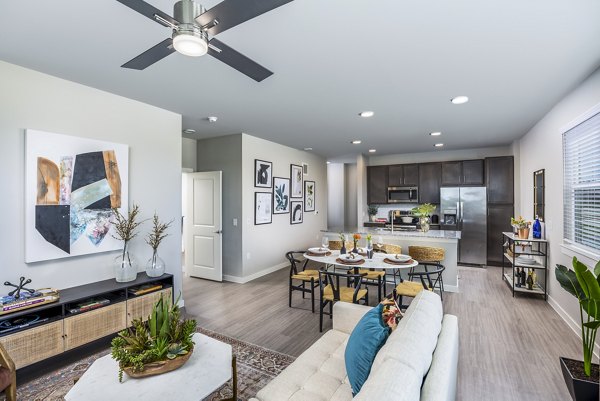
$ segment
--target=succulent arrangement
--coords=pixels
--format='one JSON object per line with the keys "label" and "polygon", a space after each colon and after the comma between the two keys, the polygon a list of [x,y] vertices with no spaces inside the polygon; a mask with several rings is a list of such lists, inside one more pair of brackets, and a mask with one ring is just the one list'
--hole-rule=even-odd
{"label": "succulent arrangement", "polygon": [[192,319],[181,320],[179,307],[177,305],[179,299],[173,304],[167,299],[163,299],[162,295],[155,304],[147,322],[137,319],[133,320],[131,328],[122,331],[111,341],[111,355],[119,364],[119,381],[122,381],[124,368],[130,368],[134,372],[142,372],[146,364],[174,359],[192,352],[194,345],[192,337],[196,329],[196,321]]}

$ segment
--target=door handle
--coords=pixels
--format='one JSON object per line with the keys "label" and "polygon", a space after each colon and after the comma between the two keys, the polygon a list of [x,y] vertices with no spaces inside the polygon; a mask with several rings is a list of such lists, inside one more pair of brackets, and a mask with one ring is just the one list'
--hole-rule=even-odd
{"label": "door handle", "polygon": [[218,230],[213,232],[216,234],[222,234],[222,230]]}

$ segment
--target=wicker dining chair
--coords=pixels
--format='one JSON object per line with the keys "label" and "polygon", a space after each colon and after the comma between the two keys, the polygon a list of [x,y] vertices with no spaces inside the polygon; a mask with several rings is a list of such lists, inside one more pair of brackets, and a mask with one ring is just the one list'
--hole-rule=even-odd
{"label": "wicker dining chair", "polygon": [[[435,269],[440,266],[445,258],[445,249],[437,247],[415,246],[409,246],[408,252],[411,257],[419,263],[419,265],[411,269],[410,273],[414,272],[416,268],[423,267],[424,271],[428,272],[432,266]],[[440,292],[440,296],[443,297],[444,287],[443,282],[443,278],[440,273],[439,279],[435,281],[437,286],[433,289],[438,288]]]}
{"label": "wicker dining chair", "polygon": [[[286,253],[286,257],[290,263],[289,282],[289,307],[292,307],[292,291],[298,291],[302,292],[302,297],[304,300],[306,292],[311,294],[311,299],[312,313],[315,313],[315,289],[319,284],[319,270],[307,270],[306,267],[309,259],[305,259],[303,264],[300,258],[304,253],[304,251],[291,251]],[[298,266],[302,263],[301,271]]]}
{"label": "wicker dining chair", "polygon": [[[403,305],[402,300],[403,296],[414,298],[418,293],[424,290],[433,291],[439,283],[442,277],[442,274],[445,268],[442,264],[434,265],[433,270],[408,273],[409,280],[404,280],[399,284],[396,287],[393,292],[393,296],[397,303],[403,308],[407,307],[409,305]],[[415,277],[419,277],[420,282],[411,281]],[[440,290],[440,297],[443,301],[443,292]]]}
{"label": "wicker dining chair", "polygon": [[[329,249],[332,250],[341,250],[342,246],[342,241],[340,240],[330,240],[329,243]],[[351,241],[346,241],[345,246],[348,251],[353,249],[353,242]]]}
{"label": "wicker dining chair", "polygon": [[0,344],[0,392],[3,391],[5,396],[5,401],[17,401],[16,388],[16,372],[15,365],[13,361],[8,354],[5,348]]}
{"label": "wicker dining chair", "polygon": [[[320,294],[320,310],[319,331],[322,332],[323,328],[323,315],[328,314],[332,319],[333,315],[333,304],[338,301],[358,304],[362,299],[365,305],[368,305],[368,289],[361,288],[363,275],[359,274],[349,274],[320,270],[319,272]],[[340,278],[346,278],[352,283],[352,287],[348,287],[340,285]],[[324,312],[324,308],[329,304],[329,312]]]}

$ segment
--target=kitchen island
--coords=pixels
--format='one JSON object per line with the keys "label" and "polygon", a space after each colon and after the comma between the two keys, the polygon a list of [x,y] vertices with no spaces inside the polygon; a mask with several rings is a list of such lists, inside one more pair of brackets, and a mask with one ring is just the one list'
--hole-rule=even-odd
{"label": "kitchen island", "polygon": [[392,231],[388,229],[363,227],[351,227],[339,228],[333,227],[326,230],[322,230],[323,234],[331,240],[337,240],[340,232],[346,234],[349,241],[353,234],[358,233],[364,238],[359,241],[359,245],[364,245],[366,234],[372,234],[373,243],[376,243],[378,235],[382,237],[384,243],[389,244],[401,245],[403,254],[408,254],[408,247],[412,245],[417,246],[426,246],[443,248],[445,251],[445,260],[441,263],[445,266],[445,270],[443,274],[444,286],[445,291],[450,292],[458,292],[458,276],[457,271],[458,249],[458,242],[461,237],[461,231],[435,230],[430,230],[427,232],[403,230],[396,230]]}

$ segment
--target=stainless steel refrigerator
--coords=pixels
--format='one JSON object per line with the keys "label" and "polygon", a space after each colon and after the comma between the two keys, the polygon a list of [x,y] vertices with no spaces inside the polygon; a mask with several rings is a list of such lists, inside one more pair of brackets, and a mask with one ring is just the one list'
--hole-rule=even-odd
{"label": "stainless steel refrigerator", "polygon": [[458,253],[458,262],[468,264],[485,265],[487,262],[487,227],[486,204],[486,187],[446,187],[440,189],[441,200],[440,209],[441,220],[440,222],[442,230],[457,230],[461,231],[461,238],[459,242]]}

